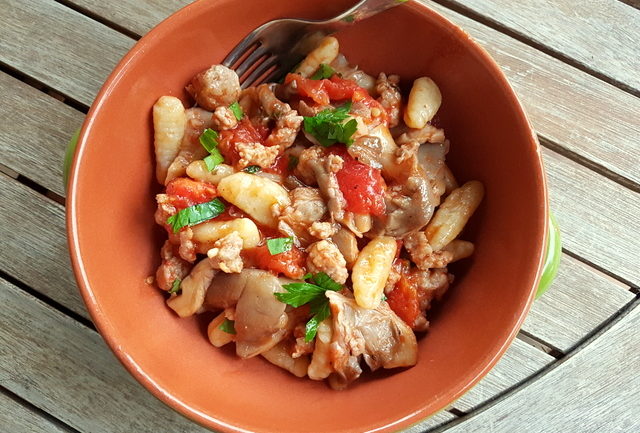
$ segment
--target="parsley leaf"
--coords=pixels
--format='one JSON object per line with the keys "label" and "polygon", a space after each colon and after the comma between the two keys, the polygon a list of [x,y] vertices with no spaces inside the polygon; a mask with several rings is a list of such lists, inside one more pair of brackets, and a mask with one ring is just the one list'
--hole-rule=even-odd
{"label": "parsley leaf", "polygon": [[335,109],[326,109],[312,117],[304,116],[304,130],[316,138],[321,145],[328,147],[336,143],[343,143],[349,146],[353,141],[351,137],[357,129],[357,122],[354,118],[346,122],[348,117],[348,113],[351,108],[351,102],[349,102]]}
{"label": "parsley leaf", "polygon": [[293,171],[298,164],[299,162],[299,158],[295,156],[291,155],[289,156],[288,157],[288,169],[289,171]]}
{"label": "parsley leaf", "polygon": [[261,170],[261,167],[257,165],[250,165],[243,169],[244,172],[255,174]]}
{"label": "parsley leaf", "polygon": [[313,315],[311,319],[307,322],[305,330],[305,341],[309,342],[316,336],[318,324],[330,316],[329,302],[325,295],[325,291],[329,290],[336,291],[340,290],[343,286],[332,280],[326,273],[319,273],[314,275],[308,274],[302,278],[306,280],[312,280],[315,284],[306,282],[286,284],[282,286],[287,292],[285,293],[275,293],[275,296],[282,302],[294,307],[298,307],[308,303],[310,306],[310,310]]}
{"label": "parsley leaf", "polygon": [[218,216],[225,211],[225,205],[217,198],[212,201],[191,206],[186,208],[171,216],[167,219],[166,223],[172,226],[173,232],[176,233],[185,226],[193,226]]}
{"label": "parsley leaf", "polygon": [[218,148],[218,133],[214,130],[208,128],[203,131],[204,132],[200,135],[199,140],[201,144],[210,154],[203,159],[206,165],[208,170],[211,171],[218,165],[223,162],[224,162],[224,158],[221,154]]}
{"label": "parsley leaf", "polygon": [[266,242],[267,247],[270,254],[273,255],[279,254],[291,250],[293,243],[293,237],[284,237],[282,238],[277,238],[267,239]]}
{"label": "parsley leaf", "polygon": [[227,333],[236,335],[235,325],[235,321],[225,318],[224,320],[218,328]]}
{"label": "parsley leaf", "polygon": [[331,77],[335,72],[332,67],[327,64],[323,63],[321,63],[319,67],[315,73],[311,76],[311,79],[316,80],[327,79]]}
{"label": "parsley leaf", "polygon": [[235,102],[229,106],[230,111],[231,110],[238,121],[242,119],[244,115],[242,107],[240,106],[238,102]]}
{"label": "parsley leaf", "polygon": [[170,294],[176,294],[180,291],[181,279],[179,278],[177,278],[173,281],[171,289],[167,292]]}

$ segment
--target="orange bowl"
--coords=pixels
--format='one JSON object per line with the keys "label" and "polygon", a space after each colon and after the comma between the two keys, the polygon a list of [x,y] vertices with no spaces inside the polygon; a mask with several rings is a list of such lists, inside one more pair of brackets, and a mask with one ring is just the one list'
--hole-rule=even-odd
{"label": "orange bowl", "polygon": [[476,243],[476,254],[467,264],[455,270],[458,279],[431,318],[432,328],[419,342],[419,362],[414,368],[370,374],[343,392],[332,391],[324,383],[299,379],[259,358],[240,360],[231,351],[212,348],[206,337],[206,326],[198,318],[180,319],[164,304],[164,294],[144,281],[159,265],[160,229],[154,224],[155,192],[151,107],[160,95],[173,94],[187,100],[183,87],[194,74],[220,61],[250,30],[269,20],[281,17],[325,18],[346,9],[354,1],[314,2],[220,0],[195,2],[170,17],[141,39],[117,66],[98,95],[82,130],[70,179],[67,226],[73,267],[89,312],[103,337],[129,371],[158,398],[200,424],[222,431],[297,432],[382,431],[400,429],[450,405],[490,370],[516,335],[532,301],[540,275],[547,230],[547,197],[541,158],[534,133],[513,90],[491,57],[461,29],[417,2],[406,3],[337,34],[348,60],[374,75],[381,71],[400,74],[406,84],[421,75],[431,76],[440,87],[444,100],[438,116],[452,144],[448,162],[460,181],[477,179],[485,183],[486,196],[464,237]]}

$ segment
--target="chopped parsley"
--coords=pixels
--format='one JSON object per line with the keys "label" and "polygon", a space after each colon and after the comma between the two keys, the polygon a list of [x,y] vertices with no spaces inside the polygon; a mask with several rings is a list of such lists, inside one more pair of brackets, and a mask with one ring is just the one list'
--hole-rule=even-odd
{"label": "chopped parsley", "polygon": [[298,165],[299,159],[298,157],[291,155],[289,156],[288,157],[288,170],[290,171],[294,170],[297,165]]}
{"label": "chopped parsley", "polygon": [[257,165],[250,165],[243,169],[243,171],[249,173],[254,174],[260,171],[261,169],[261,167]]}
{"label": "chopped parsley", "polygon": [[206,156],[203,160],[206,165],[208,170],[211,171],[218,165],[224,161],[224,159],[220,152],[218,148],[218,133],[214,130],[208,128],[203,131],[204,132],[200,135],[199,140],[204,149],[208,151],[210,155]]}
{"label": "chopped parsley", "polygon": [[225,318],[224,320],[219,327],[221,330],[229,334],[236,334],[235,326],[235,321]]}
{"label": "chopped parsley", "polygon": [[335,72],[332,67],[327,64],[323,63],[322,63],[317,70],[311,77],[311,79],[316,80],[326,79],[331,78],[331,77]]}
{"label": "chopped parsley", "polygon": [[305,331],[305,341],[310,342],[316,336],[318,325],[324,320],[330,316],[329,302],[325,294],[326,290],[336,291],[340,290],[343,286],[333,280],[325,273],[321,272],[314,275],[308,274],[303,277],[304,280],[310,280],[314,283],[305,282],[285,284],[282,287],[288,292],[284,293],[276,293],[275,296],[282,302],[296,308],[309,303],[311,313],[313,314],[312,318],[307,322]]}
{"label": "chopped parsley", "polygon": [[242,119],[244,115],[242,107],[240,106],[238,102],[235,102],[229,106],[230,111],[231,110],[238,121]]}
{"label": "chopped parsley", "polygon": [[186,226],[193,226],[218,216],[225,211],[225,205],[217,198],[213,200],[205,203],[198,204],[188,207],[169,217],[166,222],[167,224],[171,225],[173,232],[176,233]]}
{"label": "chopped parsley", "polygon": [[181,279],[179,278],[177,278],[173,281],[171,289],[167,292],[170,294],[176,294],[180,291]]}
{"label": "chopped parsley", "polygon": [[357,129],[357,121],[353,118],[345,122],[349,118],[348,114],[351,108],[351,101],[345,104],[332,110],[327,108],[314,116],[310,117],[304,117],[304,130],[316,138],[321,145],[328,147],[336,143],[343,143],[349,146],[353,141],[351,138]]}
{"label": "chopped parsley", "polygon": [[280,254],[285,252],[291,250],[293,243],[293,237],[283,237],[281,238],[277,238],[267,239],[266,243],[269,253],[272,255]]}

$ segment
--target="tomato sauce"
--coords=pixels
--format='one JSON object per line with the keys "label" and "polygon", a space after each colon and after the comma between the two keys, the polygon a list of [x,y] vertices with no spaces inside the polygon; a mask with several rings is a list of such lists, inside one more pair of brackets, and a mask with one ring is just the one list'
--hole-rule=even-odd
{"label": "tomato sauce", "polygon": [[279,254],[271,255],[266,245],[259,246],[243,251],[243,257],[251,261],[257,268],[270,271],[276,274],[282,274],[290,278],[297,279],[301,279],[305,272],[304,267],[305,259],[305,255],[302,250],[294,246],[288,251]]}
{"label": "tomato sauce", "polygon": [[394,269],[402,275],[394,288],[387,296],[387,301],[391,309],[406,323],[410,326],[413,326],[416,320],[420,316],[419,300],[417,285],[408,270],[409,264],[408,260],[396,259],[394,262]]}
{"label": "tomato sauce", "polygon": [[174,179],[167,184],[166,193],[169,197],[170,202],[178,211],[194,205],[211,201],[217,196],[217,190],[215,186],[207,183],[195,181],[184,177]]}
{"label": "tomato sauce", "polygon": [[245,116],[234,129],[228,130],[223,130],[220,134],[220,138],[218,147],[225,160],[226,163],[235,167],[241,158],[240,157],[236,147],[237,143],[259,143],[263,145],[270,132],[269,128],[263,125],[259,125],[254,124]]}

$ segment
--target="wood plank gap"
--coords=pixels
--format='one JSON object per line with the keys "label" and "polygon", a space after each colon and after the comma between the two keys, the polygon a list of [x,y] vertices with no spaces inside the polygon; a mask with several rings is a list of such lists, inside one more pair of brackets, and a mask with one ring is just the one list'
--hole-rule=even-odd
{"label": "wood plank gap", "polygon": [[17,279],[0,269],[0,277],[10,283],[56,310],[69,317],[95,332],[98,332],[94,324],[88,319],[68,308],[64,305],[45,295],[25,284],[21,280]]}
{"label": "wood plank gap", "polygon": [[14,179],[17,179],[19,175],[20,174],[11,168],[1,163],[0,164],[0,172]]}
{"label": "wood plank gap", "polygon": [[525,44],[550,56],[605,82],[637,97],[640,97],[640,89],[634,88],[607,75],[597,71],[578,61],[550,47],[532,40],[525,35],[509,28],[494,20],[480,14],[464,6],[459,5],[450,0],[431,0],[431,1],[469,18],[504,34]]}
{"label": "wood plank gap", "polygon": [[640,307],[640,295],[638,295],[621,309],[621,310],[579,343],[563,357],[543,368],[520,383],[511,387],[507,390],[484,403],[471,412],[467,413],[462,416],[434,429],[432,433],[440,433],[473,417],[483,412],[507,398],[517,391],[520,387],[524,386],[528,383],[535,381],[557,368],[577,354],[580,351],[592,343],[601,335],[611,328],[628,314],[636,308]]}
{"label": "wood plank gap", "polygon": [[618,0],[630,6],[640,10],[640,0]]}
{"label": "wood plank gap", "polygon": [[564,352],[563,352],[558,348],[551,344],[539,338],[524,330],[520,330],[516,337],[518,339],[531,346],[552,356],[556,359],[560,359],[565,356]]}
{"label": "wood plank gap", "polygon": [[102,24],[137,41],[142,36],[134,32],[87,9],[82,7],[75,4],[71,1],[65,0],[56,0],[54,1],[66,7],[84,15],[89,18]]}
{"label": "wood plank gap", "polygon": [[639,287],[635,284],[618,275],[613,272],[608,270],[573,252],[563,247],[562,252],[575,259],[594,269],[599,272],[629,287],[629,290],[633,292],[633,293],[637,293]]}
{"label": "wood plank gap", "polygon": [[0,386],[0,393],[12,400],[21,406],[25,407],[28,410],[45,419],[61,429],[70,433],[81,433],[80,431],[75,429],[49,413],[32,404],[32,403],[9,390],[3,386]]}
{"label": "wood plank gap", "polygon": [[55,202],[65,207],[66,202],[65,198],[41,185],[29,178],[19,173],[16,179],[19,182]]}
{"label": "wood plank gap", "polygon": [[579,164],[609,179],[618,184],[635,192],[640,193],[640,184],[611,170],[606,167],[575,152],[539,134],[537,135],[540,145],[541,145],[561,155],[566,157]]}
{"label": "wood plank gap", "polygon": [[44,93],[85,114],[85,116],[88,112],[89,108],[88,106],[61,92],[46,85],[40,81],[24,73],[1,61],[0,62],[0,71],[1,71],[34,88]]}

